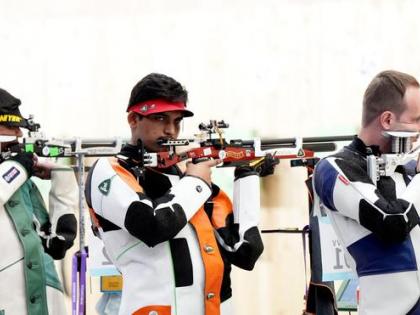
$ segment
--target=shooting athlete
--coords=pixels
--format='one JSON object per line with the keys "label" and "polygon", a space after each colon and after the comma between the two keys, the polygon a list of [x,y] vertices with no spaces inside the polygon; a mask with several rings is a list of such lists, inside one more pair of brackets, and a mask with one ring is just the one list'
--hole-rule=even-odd
{"label": "shooting athlete", "polygon": [[[48,315],[65,314],[64,301],[62,293],[62,287],[55,269],[53,259],[62,259],[67,251],[72,245],[76,235],[77,225],[74,213],[77,206],[77,186],[74,174],[71,168],[62,167],[52,163],[41,161],[35,156],[29,153],[8,154],[9,148],[17,144],[17,138],[22,136],[21,127],[28,128],[32,126],[22,116],[18,108],[21,102],[6,91],[0,88],[0,144],[1,148],[0,165],[0,228],[1,232],[0,245],[2,252],[0,256],[0,314],[39,315]],[[49,195],[49,212],[47,212],[44,202],[35,184],[29,179],[32,175],[45,179],[51,179],[51,189]]]}
{"label": "shooting athlete", "polygon": [[364,95],[362,127],[360,134],[351,144],[338,153],[326,158],[316,165],[314,177],[314,188],[322,203],[342,244],[346,249],[348,261],[359,277],[360,293],[359,315],[374,314],[391,315],[420,314],[420,273],[419,269],[420,241],[419,213],[420,209],[420,169],[418,161],[397,167],[395,173],[380,177],[379,181],[369,175],[367,162],[371,157],[378,158],[384,153],[392,152],[390,131],[418,132],[420,128],[420,86],[415,78],[407,74],[395,71],[385,71],[380,73],[371,81]]}
{"label": "shooting athlete", "polygon": [[[210,169],[221,161],[209,160],[196,164],[188,163],[184,174],[177,165],[164,169],[148,168],[143,171],[139,168],[141,157],[141,147],[137,145],[140,139],[148,152],[158,152],[166,149],[158,142],[177,138],[182,118],[194,115],[186,108],[187,92],[175,79],[159,74],[151,74],[143,78],[133,89],[127,111],[132,136],[130,145],[125,146],[117,157],[112,159],[102,158],[95,163],[87,179],[86,199],[92,211],[93,220],[98,228],[108,254],[123,276],[123,288],[120,314],[201,315],[232,314],[230,278],[231,264],[250,271],[264,249],[258,229],[260,205],[258,173],[248,167],[236,169],[235,176],[233,205],[224,192],[211,182]],[[271,173],[275,170],[271,164]]]}

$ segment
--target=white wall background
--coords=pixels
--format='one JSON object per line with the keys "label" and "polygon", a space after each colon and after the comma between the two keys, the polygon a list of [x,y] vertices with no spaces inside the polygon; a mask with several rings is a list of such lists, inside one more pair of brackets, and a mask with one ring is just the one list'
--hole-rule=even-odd
{"label": "white wall background", "polygon": [[[254,132],[267,137],[334,135],[355,133],[358,127],[363,91],[370,79],[379,71],[391,68],[408,72],[420,78],[420,0],[217,0],[210,1],[188,0],[82,0],[64,1],[42,0],[0,0],[0,86],[23,100],[22,113],[33,113],[49,137],[100,137],[129,136],[125,118],[125,109],[132,86],[142,77],[151,72],[161,72],[175,77],[190,90],[190,107],[197,115],[185,123],[185,134],[192,134],[199,122],[214,118],[227,120],[236,134]],[[235,273],[236,282],[253,285],[238,285],[236,298],[237,314],[297,314],[302,308],[303,278],[302,274],[300,241],[288,239],[275,243],[271,236],[260,266],[253,274]],[[305,175],[283,168],[277,183],[281,198],[274,196],[279,204],[264,209],[263,218],[283,226],[304,224],[306,215],[301,187],[294,189],[287,185],[290,176],[296,178],[297,187]]]}

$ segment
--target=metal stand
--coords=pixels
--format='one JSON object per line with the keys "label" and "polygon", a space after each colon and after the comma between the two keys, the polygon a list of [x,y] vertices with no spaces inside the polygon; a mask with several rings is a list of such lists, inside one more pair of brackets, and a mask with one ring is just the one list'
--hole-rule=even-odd
{"label": "metal stand", "polygon": [[79,251],[75,253],[72,259],[72,315],[86,315],[86,266],[88,254],[88,249],[85,243],[85,201],[84,192],[85,188],[84,179],[85,168],[84,164],[84,160],[86,152],[81,149],[81,140],[77,138],[75,155],[77,158],[78,180],[79,192]]}

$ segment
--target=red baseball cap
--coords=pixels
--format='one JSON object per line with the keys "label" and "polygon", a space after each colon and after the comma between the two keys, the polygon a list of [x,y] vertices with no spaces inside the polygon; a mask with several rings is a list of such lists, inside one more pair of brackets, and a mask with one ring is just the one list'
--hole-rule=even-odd
{"label": "red baseball cap", "polygon": [[185,117],[190,117],[194,115],[193,112],[186,109],[186,104],[183,102],[170,102],[163,99],[154,99],[139,103],[129,107],[126,112],[135,112],[143,116],[147,116],[152,114],[165,112],[176,111],[182,111]]}

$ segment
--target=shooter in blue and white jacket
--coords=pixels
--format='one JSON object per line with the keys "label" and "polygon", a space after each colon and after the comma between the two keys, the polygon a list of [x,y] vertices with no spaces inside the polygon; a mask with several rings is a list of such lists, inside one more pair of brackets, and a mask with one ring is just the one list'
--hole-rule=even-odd
{"label": "shooter in blue and white jacket", "polygon": [[419,164],[414,161],[406,165],[398,167],[392,176],[381,177],[375,185],[367,174],[367,156],[390,152],[390,140],[383,131],[420,131],[420,91],[419,84],[415,78],[407,74],[395,71],[385,71],[378,74],[369,85],[364,95],[362,127],[361,131],[351,144],[339,152],[322,160],[316,167],[314,175],[314,189],[329,217],[337,235],[346,249],[347,260],[359,277],[360,287],[359,315],[391,315],[420,314],[420,273],[419,269],[420,249],[420,228],[419,224],[420,198],[420,185]]}

